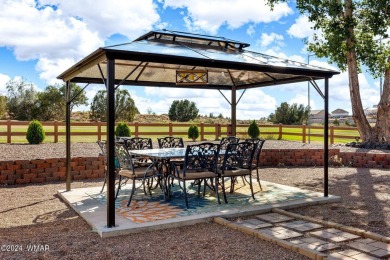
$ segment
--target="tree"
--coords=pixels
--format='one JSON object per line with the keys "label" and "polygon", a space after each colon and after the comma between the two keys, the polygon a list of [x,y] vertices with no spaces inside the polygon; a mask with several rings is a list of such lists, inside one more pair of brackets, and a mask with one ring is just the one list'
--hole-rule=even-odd
{"label": "tree", "polygon": [[[130,94],[127,90],[123,89],[117,89],[115,92],[115,120],[127,121],[131,122],[134,120],[134,116],[140,112],[135,105],[135,103]],[[99,90],[93,99],[91,106],[91,112],[90,117],[94,120],[107,121],[107,90]]]}
{"label": "tree", "polygon": [[[380,40],[388,37],[387,33],[390,23],[389,15],[390,11],[389,1],[383,0],[345,0],[319,1],[297,0],[296,4],[301,13],[307,14],[310,21],[314,23],[314,29],[319,30],[322,36],[315,34],[313,42],[308,42],[308,50],[314,53],[319,57],[326,57],[343,71],[348,70],[350,95],[352,105],[353,119],[363,140],[368,143],[375,143],[379,141],[383,141],[390,142],[390,89],[390,43]],[[378,105],[377,120],[376,124],[372,127],[365,116],[360,95],[360,86],[358,75],[362,68],[362,65],[366,67],[368,72],[375,77],[384,76],[383,91]],[[267,0],[272,7],[275,3],[282,2],[286,2],[289,0]]]}
{"label": "tree", "polygon": [[[87,106],[89,103],[88,104],[88,99],[86,95],[86,91],[84,90],[78,85],[74,83],[70,83],[70,97],[73,98],[74,98],[71,103],[70,106],[70,110],[73,111],[73,108],[76,107],[83,105]],[[66,106],[65,101],[66,103],[65,95],[66,97],[66,92],[65,94],[66,89],[66,85],[64,83],[59,89],[61,93],[64,98],[64,106]],[[77,95],[77,96],[74,95],[78,94]]]}
{"label": "tree", "polygon": [[279,105],[281,106],[276,108],[275,113],[273,113],[269,116],[269,120],[276,124],[285,124],[289,125],[294,124],[303,124],[308,119],[309,113],[310,110],[308,106],[304,107],[301,103],[299,106],[295,103],[290,106],[288,103],[284,102]]}
{"label": "tree", "polygon": [[[58,85],[52,86],[51,85],[46,87],[44,91],[38,93],[37,107],[38,111],[37,118],[44,121],[51,120],[65,120],[66,108],[65,85],[59,86]],[[71,102],[70,108],[71,112],[75,106],[84,105],[88,105],[88,99],[86,96],[86,92],[79,86],[74,83],[70,83],[70,88],[71,90],[70,95],[72,99],[77,93],[79,93],[77,97]]]}
{"label": "tree", "polygon": [[5,114],[7,110],[7,100],[6,96],[0,95],[0,119],[3,119],[5,116]]}
{"label": "tree", "polygon": [[169,109],[168,115],[170,119],[170,120],[175,121],[184,122],[195,119],[198,115],[199,110],[197,109],[196,104],[185,99],[186,100],[177,100],[173,101]]}
{"label": "tree", "polygon": [[10,118],[20,120],[31,120],[36,118],[37,112],[37,92],[34,87],[31,83],[27,83],[22,80],[11,80],[5,84],[8,92],[7,97],[7,108]]}
{"label": "tree", "polygon": [[260,134],[260,130],[258,126],[255,121],[254,119],[249,126],[247,131],[249,136],[254,139],[254,138],[258,138]]}

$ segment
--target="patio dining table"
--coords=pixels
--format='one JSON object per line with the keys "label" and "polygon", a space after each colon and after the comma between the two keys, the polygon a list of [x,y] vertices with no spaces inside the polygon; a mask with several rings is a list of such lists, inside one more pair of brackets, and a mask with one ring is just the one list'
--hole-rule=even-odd
{"label": "patio dining table", "polygon": [[128,151],[132,154],[138,156],[149,157],[152,161],[152,162],[160,172],[160,176],[163,176],[159,179],[159,183],[164,195],[165,200],[170,200],[170,191],[169,187],[167,183],[167,177],[169,173],[170,167],[170,163],[171,159],[175,159],[184,158],[187,148],[174,148],[154,149],[132,150]]}

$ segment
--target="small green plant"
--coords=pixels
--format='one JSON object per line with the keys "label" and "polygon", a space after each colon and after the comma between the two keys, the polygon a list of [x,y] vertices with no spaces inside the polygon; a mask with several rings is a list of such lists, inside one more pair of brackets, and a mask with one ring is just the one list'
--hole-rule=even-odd
{"label": "small green plant", "polygon": [[338,126],[340,125],[340,123],[338,119],[336,118],[335,120],[334,118],[333,125]]}
{"label": "small green plant", "polygon": [[191,125],[188,130],[188,138],[192,139],[194,141],[198,138],[200,134],[199,131],[198,127],[195,125]]}
{"label": "small green plant", "polygon": [[26,137],[27,141],[28,139],[29,144],[39,144],[43,142],[45,138],[45,132],[43,128],[41,123],[37,120],[32,120],[34,121],[31,121],[27,130]]}
{"label": "small green plant", "polygon": [[260,132],[259,128],[256,123],[254,119],[250,125],[249,124],[248,131],[248,135],[252,138],[258,138],[260,136]]}
{"label": "small green plant", "polygon": [[130,137],[131,135],[131,131],[127,123],[123,122],[119,122],[115,130],[115,133],[116,137]]}

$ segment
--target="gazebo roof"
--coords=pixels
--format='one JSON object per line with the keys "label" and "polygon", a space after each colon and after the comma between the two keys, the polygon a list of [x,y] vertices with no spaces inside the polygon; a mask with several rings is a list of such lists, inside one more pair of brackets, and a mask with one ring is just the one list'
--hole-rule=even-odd
{"label": "gazebo roof", "polygon": [[66,81],[84,83],[103,83],[106,76],[106,59],[115,59],[115,84],[128,85],[192,88],[219,89],[230,89],[234,85],[237,90],[244,89],[327,78],[331,77],[339,72],[302,63],[251,51],[245,49],[250,44],[224,38],[164,30],[159,31],[152,31],[138,38],[133,42],[99,48],[57,77]]}

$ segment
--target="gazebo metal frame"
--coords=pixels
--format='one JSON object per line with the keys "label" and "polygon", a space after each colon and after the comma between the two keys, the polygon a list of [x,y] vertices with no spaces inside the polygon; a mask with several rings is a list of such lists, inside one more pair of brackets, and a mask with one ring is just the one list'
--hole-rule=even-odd
{"label": "gazebo metal frame", "polygon": [[[236,135],[236,107],[246,89],[301,82],[310,82],[324,100],[325,117],[324,122],[324,197],[328,196],[328,119],[329,78],[340,72],[250,51],[245,49],[250,44],[219,37],[164,30],[150,31],[132,42],[123,44],[99,48],[64,72],[57,78],[66,81],[66,191],[71,190],[71,170],[70,105],[79,93],[71,97],[70,83],[88,83],[83,90],[90,84],[105,84],[107,91],[107,187],[107,227],[115,227],[115,168],[114,159],[115,139],[114,135],[115,127],[115,90],[122,85],[160,87],[209,90],[210,89],[218,90],[231,105],[231,135]],[[324,80],[324,94],[316,83],[316,80]],[[229,100],[220,90],[231,90],[231,100]],[[237,101],[237,90],[244,90],[241,95]]]}

